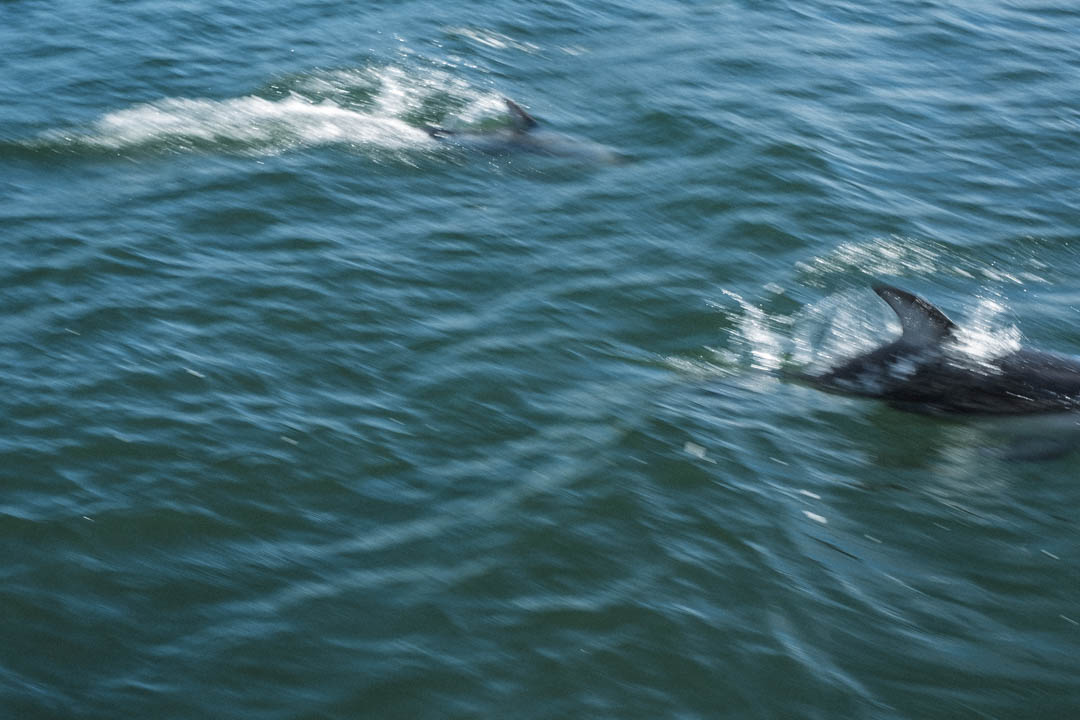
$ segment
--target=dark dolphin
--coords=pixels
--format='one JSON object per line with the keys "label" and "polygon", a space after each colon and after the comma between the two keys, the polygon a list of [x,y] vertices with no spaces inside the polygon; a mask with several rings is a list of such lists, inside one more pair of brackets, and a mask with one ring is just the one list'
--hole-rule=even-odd
{"label": "dark dolphin", "polygon": [[436,126],[424,126],[424,130],[434,139],[489,154],[529,153],[553,156],[598,163],[613,164],[624,162],[626,158],[609,146],[546,130],[529,114],[517,104],[508,99],[504,99],[509,115],[508,123],[498,128],[486,129],[465,129],[457,130]]}
{"label": "dark dolphin", "polygon": [[847,361],[820,375],[800,377],[821,389],[845,394],[882,399],[891,405],[909,411],[938,414],[991,415],[1018,415],[1071,412],[1080,409],[1080,359],[1060,354],[1030,349],[1020,349],[992,358],[973,358],[958,350],[955,342],[957,327],[943,312],[923,299],[898,288],[880,284],[872,288],[896,312],[902,327],[902,336],[893,342]]}
{"label": "dark dolphin", "polygon": [[819,375],[795,374],[796,378],[828,392],[879,399],[900,410],[936,415],[993,418],[985,428],[1003,441],[997,453],[1005,459],[1042,460],[1059,457],[1080,448],[1080,359],[1056,353],[1023,348],[990,358],[974,357],[957,346],[957,327],[943,312],[918,296],[881,283],[872,288],[896,312],[903,330],[899,339],[849,360]]}

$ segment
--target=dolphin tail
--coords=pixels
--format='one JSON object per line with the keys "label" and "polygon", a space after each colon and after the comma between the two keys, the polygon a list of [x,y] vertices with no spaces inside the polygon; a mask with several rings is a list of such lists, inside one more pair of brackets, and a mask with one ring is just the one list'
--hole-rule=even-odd
{"label": "dolphin tail", "polygon": [[902,326],[902,341],[912,345],[922,345],[937,344],[951,337],[956,328],[955,324],[940,310],[925,300],[899,288],[880,283],[874,285],[873,289],[895,312]]}
{"label": "dolphin tail", "polygon": [[510,113],[514,129],[518,132],[525,132],[538,126],[538,122],[522,108],[518,104],[507,98],[503,99]]}

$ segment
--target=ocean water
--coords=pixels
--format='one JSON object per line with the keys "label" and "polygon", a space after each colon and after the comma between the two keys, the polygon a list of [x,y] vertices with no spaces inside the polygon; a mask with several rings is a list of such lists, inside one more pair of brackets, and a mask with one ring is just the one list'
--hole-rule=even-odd
{"label": "ocean water", "polygon": [[[917,416],[783,380],[785,367],[823,367],[894,336],[898,326],[868,286],[885,280],[923,295],[959,321],[982,350],[1022,343],[1080,354],[1080,9],[1062,0],[729,2],[241,2],[17,0],[0,3],[0,569],[0,716],[19,718],[1066,718],[1080,713],[1080,453],[1031,463],[1001,457],[1002,436],[978,422]],[[496,132],[507,125],[504,97],[524,105],[545,128],[617,154],[488,153],[429,137],[425,125]]]}

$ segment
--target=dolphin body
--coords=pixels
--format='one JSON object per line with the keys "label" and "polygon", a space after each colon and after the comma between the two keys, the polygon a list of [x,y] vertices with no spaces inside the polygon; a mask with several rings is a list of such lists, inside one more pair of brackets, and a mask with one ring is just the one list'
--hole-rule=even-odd
{"label": "dolphin body", "polygon": [[553,156],[606,164],[619,164],[627,159],[611,147],[542,129],[538,121],[517,104],[508,99],[504,99],[509,113],[509,123],[505,126],[488,130],[455,130],[437,126],[425,125],[424,129],[433,139],[453,144],[465,148],[493,155],[516,153],[527,153]]}
{"label": "dolphin body", "polygon": [[1080,447],[1080,358],[1023,348],[993,358],[977,358],[961,352],[955,343],[958,327],[940,310],[920,297],[895,287],[877,283],[872,289],[897,313],[903,331],[899,339],[851,359],[819,375],[797,375],[799,379],[828,392],[880,399],[896,409],[932,415],[989,417],[998,419],[990,426],[991,432],[1004,433],[1011,437],[1002,455],[1010,459],[1047,459],[1061,456]]}
{"label": "dolphin body", "polygon": [[1080,410],[1080,359],[1060,354],[1023,348],[994,358],[971,358],[957,351],[954,343],[957,326],[941,311],[923,299],[896,287],[879,284],[872,288],[897,313],[903,333],[896,341],[849,360],[823,374],[801,378],[824,390],[858,396],[879,398],[900,409],[931,414],[991,415],[996,416],[1070,412]]}

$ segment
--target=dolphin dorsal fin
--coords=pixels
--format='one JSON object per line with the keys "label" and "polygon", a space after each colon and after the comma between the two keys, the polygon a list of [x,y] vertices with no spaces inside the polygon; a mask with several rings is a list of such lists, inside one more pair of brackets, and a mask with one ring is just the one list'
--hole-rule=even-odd
{"label": "dolphin dorsal fin", "polygon": [[517,104],[508,98],[504,98],[505,103],[509,111],[514,129],[518,132],[525,132],[537,126],[538,122],[522,108]]}
{"label": "dolphin dorsal fin", "polygon": [[951,336],[956,326],[943,312],[925,300],[899,288],[883,284],[875,284],[873,289],[893,310],[897,315],[902,327],[902,341],[914,345],[926,345],[940,343]]}

